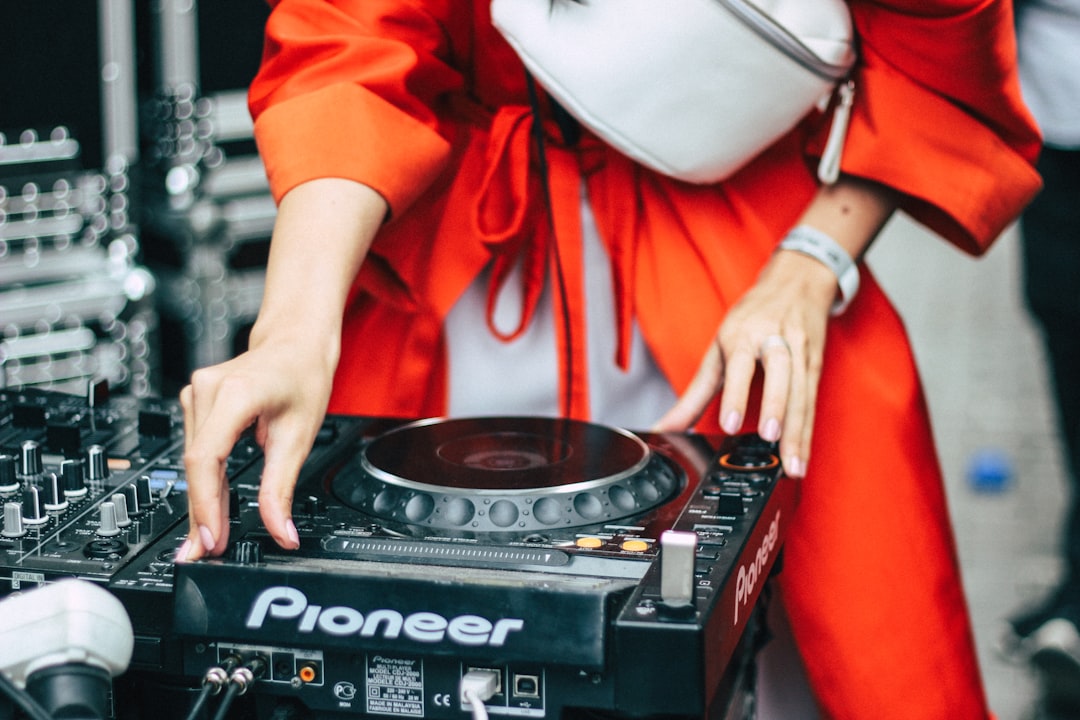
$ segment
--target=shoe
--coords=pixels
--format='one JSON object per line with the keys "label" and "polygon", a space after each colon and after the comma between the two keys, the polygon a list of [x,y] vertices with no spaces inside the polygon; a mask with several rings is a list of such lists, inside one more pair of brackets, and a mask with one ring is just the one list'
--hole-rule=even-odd
{"label": "shoe", "polygon": [[1068,582],[1060,586],[1038,605],[1015,614],[1008,619],[1000,636],[998,649],[1005,658],[1027,662],[1037,647],[1032,647],[1032,640],[1043,626],[1056,619],[1065,619],[1080,627],[1080,583]]}
{"label": "shoe", "polygon": [[1046,707],[1060,713],[1070,709],[1076,713],[1075,717],[1080,716],[1080,631],[1073,621],[1062,618],[1055,618],[1042,625],[1029,638],[1032,650],[1030,661],[1040,680],[1042,700]]}
{"label": "shoe", "polygon": [[1080,602],[1070,593],[1059,591],[1040,607],[1013,617],[1008,621],[999,648],[1007,658],[1028,663],[1035,671],[1040,682],[1042,703],[1048,716],[1080,718]]}

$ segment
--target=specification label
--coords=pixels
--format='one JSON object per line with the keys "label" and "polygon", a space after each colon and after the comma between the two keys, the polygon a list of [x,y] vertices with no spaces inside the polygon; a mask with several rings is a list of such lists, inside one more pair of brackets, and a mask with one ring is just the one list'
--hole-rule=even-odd
{"label": "specification label", "polygon": [[424,713],[423,667],[419,660],[381,655],[368,656],[367,669],[367,688],[366,707],[368,713],[373,714],[412,717],[422,717]]}

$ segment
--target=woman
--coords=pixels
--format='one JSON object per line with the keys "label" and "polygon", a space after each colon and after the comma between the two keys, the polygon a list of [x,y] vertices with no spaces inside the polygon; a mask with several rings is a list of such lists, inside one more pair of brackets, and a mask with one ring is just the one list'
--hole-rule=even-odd
{"label": "woman", "polygon": [[[247,354],[196,373],[183,393],[192,530],[179,558],[222,553],[228,540],[222,463],[239,432],[253,422],[267,456],[259,503],[266,528],[283,547],[298,547],[290,501],[297,472],[325,412],[409,416],[494,412],[552,412],[626,426],[734,432],[751,429],[778,441],[787,473],[803,479],[800,512],[790,532],[780,593],[820,711],[834,718],[983,718],[987,717],[925,405],[901,323],[865,267],[860,291],[842,315],[830,317],[839,292],[837,275],[815,257],[776,246],[797,225],[825,235],[856,259],[898,207],[968,252],[982,252],[1035,192],[1038,137],[1018,98],[1009,2],[851,2],[860,43],[855,100],[838,183],[820,188],[812,172],[828,123],[815,114],[722,184],[693,186],[644,170],[587,134],[570,143],[542,100],[545,170],[541,175],[531,137],[534,117],[521,64],[490,23],[487,2],[463,0],[279,1],[269,19],[263,65],[249,95],[257,137],[280,208],[268,267],[266,293]],[[551,359],[519,366],[513,350],[537,337]]]}

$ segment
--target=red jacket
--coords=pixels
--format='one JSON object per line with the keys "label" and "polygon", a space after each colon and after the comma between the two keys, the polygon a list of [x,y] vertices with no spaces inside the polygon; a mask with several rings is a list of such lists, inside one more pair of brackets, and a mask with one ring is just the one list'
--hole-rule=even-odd
{"label": "red jacket", "polygon": [[[539,175],[529,166],[531,117],[521,64],[490,24],[487,2],[466,0],[280,0],[269,18],[264,63],[249,93],[258,142],[277,198],[304,180],[330,176],[354,179],[376,188],[389,202],[392,214],[354,286],[348,308],[331,412],[427,417],[444,413],[446,379],[442,319],[484,265],[506,266],[522,253],[534,261],[525,296],[538,298],[548,237]],[[815,692],[827,718],[983,718],[987,715],[924,401],[903,327],[865,267],[862,290],[848,312],[830,323],[811,460],[796,524],[787,545],[781,591]],[[968,252],[983,252],[1040,187],[1032,164],[1040,141],[1018,95],[1010,3],[974,0],[851,1],[860,41],[856,99],[843,156],[843,172],[880,181],[905,193],[904,211]],[[726,182],[709,186],[688,185],[645,170],[588,136],[572,149],[562,144],[552,123],[545,123],[552,210],[563,265],[572,338],[583,333],[580,245],[580,183],[584,182],[613,265],[622,364],[632,321],[637,322],[660,368],[678,392],[687,385],[727,309],[739,299],[816,190],[812,157],[821,147],[828,122],[815,115]],[[588,418],[584,352],[573,354],[574,395],[562,412]],[[700,429],[717,430],[712,409]]]}

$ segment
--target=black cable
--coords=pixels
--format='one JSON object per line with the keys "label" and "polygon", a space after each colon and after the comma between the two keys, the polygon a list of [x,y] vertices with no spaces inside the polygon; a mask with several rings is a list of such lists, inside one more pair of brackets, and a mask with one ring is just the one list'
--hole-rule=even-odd
{"label": "black cable", "polygon": [[18,687],[2,672],[0,672],[0,692],[11,699],[15,705],[27,715],[30,720],[53,720],[49,713],[24,689]]}
{"label": "black cable", "polygon": [[229,680],[229,674],[242,663],[242,658],[234,653],[230,653],[221,661],[220,665],[211,667],[206,671],[202,683],[202,689],[199,696],[187,716],[185,720],[196,720],[211,695],[216,695]]}
{"label": "black cable", "polygon": [[549,180],[549,169],[547,164],[542,120],[538,95],[536,91],[534,78],[526,71],[526,84],[533,113],[532,133],[537,147],[539,169],[541,174],[543,192],[546,205],[546,215],[551,235],[551,244],[555,274],[555,286],[559,296],[565,332],[564,371],[563,375],[564,393],[564,402],[567,414],[571,415],[574,382],[573,375],[574,343],[565,277],[562,269],[554,218],[554,213]]}
{"label": "black cable", "polygon": [[197,720],[203,708],[211,695],[215,694],[220,687],[216,687],[211,683],[204,682],[202,689],[196,701],[187,715],[186,720]]}
{"label": "black cable", "polygon": [[214,720],[224,720],[233,701],[237,696],[243,692],[244,688],[240,685],[234,683],[230,683],[214,717]]}

